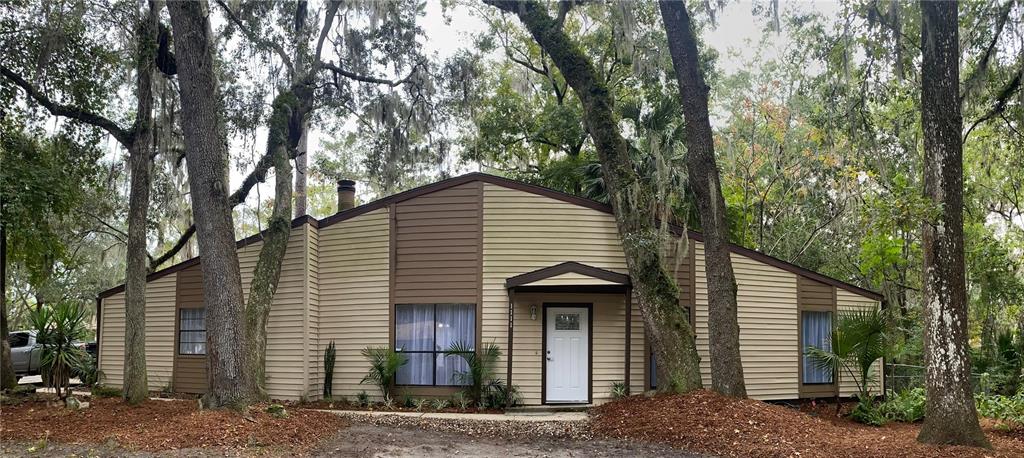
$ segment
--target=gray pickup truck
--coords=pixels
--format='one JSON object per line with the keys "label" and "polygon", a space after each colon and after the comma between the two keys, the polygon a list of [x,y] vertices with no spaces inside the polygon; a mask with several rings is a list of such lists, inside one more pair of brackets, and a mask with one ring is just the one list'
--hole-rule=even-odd
{"label": "gray pickup truck", "polygon": [[11,357],[14,371],[17,378],[39,374],[41,349],[36,340],[36,331],[15,331],[9,333],[8,338],[11,349]]}

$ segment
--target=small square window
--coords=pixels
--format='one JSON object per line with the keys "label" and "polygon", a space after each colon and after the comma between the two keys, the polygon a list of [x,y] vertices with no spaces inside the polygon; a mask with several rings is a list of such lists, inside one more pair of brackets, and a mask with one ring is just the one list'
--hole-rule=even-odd
{"label": "small square window", "polygon": [[559,313],[561,314],[556,314],[555,325],[556,330],[580,330],[580,313]]}

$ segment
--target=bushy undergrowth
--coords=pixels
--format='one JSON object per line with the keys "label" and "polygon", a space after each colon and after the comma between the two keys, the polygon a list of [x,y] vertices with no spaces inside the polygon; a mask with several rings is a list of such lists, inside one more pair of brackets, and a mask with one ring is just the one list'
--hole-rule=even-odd
{"label": "bushy undergrowth", "polygon": [[924,418],[925,408],[925,390],[922,388],[917,388],[901,392],[890,394],[887,400],[878,405],[877,409],[882,416],[890,421],[894,421],[911,423],[919,421]]}
{"label": "bushy undergrowth", "polygon": [[977,395],[975,399],[978,412],[980,416],[1000,420],[1011,421],[1015,423],[1024,425],[1024,392],[1020,392],[1013,396],[997,395]]}

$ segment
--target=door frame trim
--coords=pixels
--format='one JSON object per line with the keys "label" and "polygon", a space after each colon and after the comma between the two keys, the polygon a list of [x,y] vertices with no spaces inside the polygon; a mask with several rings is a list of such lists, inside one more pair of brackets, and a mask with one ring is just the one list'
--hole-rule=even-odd
{"label": "door frame trim", "polygon": [[[546,358],[547,350],[547,319],[549,307],[564,308],[585,308],[588,312],[588,336],[587,359],[588,363],[587,378],[587,404],[593,404],[593,307],[593,303],[580,303],[544,302],[542,305],[542,349],[541,356],[541,405],[548,405],[547,396],[546,372],[547,362]],[[563,402],[557,402],[554,404],[566,404]]]}

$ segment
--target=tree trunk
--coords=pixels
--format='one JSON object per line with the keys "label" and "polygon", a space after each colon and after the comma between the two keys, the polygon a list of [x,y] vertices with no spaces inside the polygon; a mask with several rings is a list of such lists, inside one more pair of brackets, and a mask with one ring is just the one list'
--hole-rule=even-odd
{"label": "tree trunk", "polygon": [[300,217],[308,214],[307,203],[308,199],[307,194],[308,147],[309,137],[309,132],[308,121],[303,122],[301,137],[297,148],[295,172],[295,217]]}
{"label": "tree trunk", "polygon": [[714,153],[713,136],[708,113],[708,87],[700,70],[696,40],[684,2],[660,0],[660,7],[681,97],[686,133],[688,181],[693,192],[701,220],[704,238],[709,309],[710,356],[712,388],[719,393],[735,397],[746,397],[743,369],[741,360],[737,311],[737,289],[727,237],[726,208],[720,185],[720,177]]}
{"label": "tree trunk", "polygon": [[659,369],[658,386],[661,391],[685,392],[701,387],[699,360],[691,327],[678,301],[679,289],[665,267],[660,249],[661,237],[655,225],[655,196],[640,181],[629,155],[631,145],[621,136],[613,108],[613,100],[608,88],[598,75],[592,63],[562,30],[560,24],[549,16],[542,5],[535,2],[489,0],[485,2],[505,11],[516,14],[540,46],[552,59],[582,102],[585,124],[597,150],[634,288],[643,317],[646,334],[655,352]]}
{"label": "tree trunk", "polygon": [[181,96],[182,122],[193,213],[200,254],[206,310],[208,391],[203,401],[206,406],[244,409],[252,401],[248,392],[251,374],[245,370],[245,328],[243,295],[230,206],[228,202],[228,154],[226,133],[222,115],[223,110],[215,66],[212,32],[204,2],[175,1],[168,4],[174,32],[179,85]]}
{"label": "tree trunk", "polygon": [[0,223],[0,390],[13,390],[17,385],[17,381],[14,374],[13,365],[11,357],[11,349],[8,340],[9,329],[8,326],[8,313],[6,295],[6,272],[7,262],[6,231],[1,221]]}
{"label": "tree trunk", "polygon": [[268,153],[274,157],[275,175],[275,197],[273,211],[263,238],[263,245],[255,268],[245,309],[246,317],[246,350],[247,372],[251,375],[249,393],[256,399],[266,399],[265,372],[267,324],[273,298],[279,282],[282,262],[287,250],[287,244],[291,229],[292,173],[288,152],[289,148],[289,122],[297,109],[295,96],[289,91],[276,96],[270,121],[267,144]]}
{"label": "tree trunk", "polygon": [[125,322],[123,399],[130,404],[139,404],[148,398],[148,383],[146,361],[145,330],[146,285],[148,249],[146,231],[151,179],[153,138],[152,91],[159,23],[159,8],[155,2],[150,2],[145,16],[140,19],[136,32],[137,111],[131,142],[128,146],[131,174],[129,204],[125,292]]}
{"label": "tree trunk", "polygon": [[924,357],[926,368],[926,414],[918,440],[925,443],[990,446],[980,428],[971,388],[963,236],[963,205],[962,122],[958,90],[959,81],[958,6],[956,2],[922,1],[922,58],[921,86],[922,126],[924,138],[924,194],[934,205],[937,213],[923,223],[922,246],[924,253],[923,275]]}

